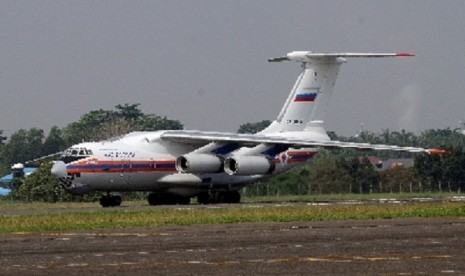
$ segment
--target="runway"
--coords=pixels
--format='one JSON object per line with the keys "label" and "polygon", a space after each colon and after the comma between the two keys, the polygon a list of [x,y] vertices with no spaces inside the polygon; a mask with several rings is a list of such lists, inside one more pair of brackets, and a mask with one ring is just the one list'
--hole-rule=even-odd
{"label": "runway", "polygon": [[274,223],[256,223],[144,228],[37,234],[0,234],[0,275],[6,275],[222,275],[364,275],[460,275],[465,274],[465,219],[415,219]]}

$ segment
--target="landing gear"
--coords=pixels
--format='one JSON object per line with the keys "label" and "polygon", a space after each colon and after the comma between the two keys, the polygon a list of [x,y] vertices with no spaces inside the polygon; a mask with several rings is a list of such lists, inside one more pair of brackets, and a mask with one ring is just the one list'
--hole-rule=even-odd
{"label": "landing gear", "polygon": [[150,205],[175,205],[177,204],[182,205],[186,205],[190,204],[190,197],[181,196],[173,194],[167,193],[150,193],[148,197],[148,201]]}
{"label": "landing gear", "polygon": [[113,207],[120,206],[122,201],[122,198],[120,197],[122,196],[106,194],[108,195],[102,195],[100,199],[100,203],[102,207],[106,208],[107,207]]}
{"label": "landing gear", "polygon": [[205,192],[206,193],[202,193],[198,195],[197,196],[197,200],[199,204],[209,204],[210,202],[210,196],[209,194]]}
{"label": "landing gear", "polygon": [[207,192],[197,195],[197,200],[199,204],[208,204],[227,203],[234,204],[240,202],[241,196],[239,192],[237,191],[232,191],[228,192],[217,192],[207,193]]}
{"label": "landing gear", "polygon": [[231,203],[233,204],[240,203],[241,197],[240,193],[237,191],[232,191],[230,192],[224,193],[223,200],[224,203]]}

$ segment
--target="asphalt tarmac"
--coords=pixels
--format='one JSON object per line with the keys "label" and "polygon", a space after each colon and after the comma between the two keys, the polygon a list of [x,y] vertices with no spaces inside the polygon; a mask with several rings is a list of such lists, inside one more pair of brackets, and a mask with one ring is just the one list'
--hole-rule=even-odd
{"label": "asphalt tarmac", "polygon": [[126,229],[34,234],[0,234],[0,275],[278,275],[465,275],[465,218],[441,219],[414,219],[273,223],[256,223]]}

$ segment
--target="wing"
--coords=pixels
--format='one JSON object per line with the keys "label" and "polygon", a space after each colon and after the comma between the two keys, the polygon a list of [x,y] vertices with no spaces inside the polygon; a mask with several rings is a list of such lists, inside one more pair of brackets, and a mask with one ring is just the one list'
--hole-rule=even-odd
{"label": "wing", "polygon": [[40,164],[57,160],[63,153],[64,152],[59,152],[51,154],[45,156],[39,157],[32,160],[25,161],[24,164],[35,166],[37,166],[37,168]]}
{"label": "wing", "polygon": [[244,146],[251,146],[261,144],[284,145],[294,148],[315,147],[326,148],[331,149],[342,148],[362,150],[377,150],[396,151],[417,153],[440,154],[444,154],[448,152],[440,149],[428,149],[416,147],[404,147],[392,145],[361,143],[334,141],[320,141],[305,139],[297,139],[289,137],[272,136],[264,135],[257,135],[217,132],[191,131],[182,130],[167,131],[161,135],[162,139],[180,143],[184,143],[193,145],[202,146],[212,142],[235,143]]}

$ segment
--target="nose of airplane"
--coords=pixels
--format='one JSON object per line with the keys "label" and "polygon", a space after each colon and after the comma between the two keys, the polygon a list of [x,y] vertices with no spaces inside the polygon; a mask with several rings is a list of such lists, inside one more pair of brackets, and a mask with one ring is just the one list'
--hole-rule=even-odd
{"label": "nose of airplane", "polygon": [[66,164],[62,161],[56,161],[52,167],[51,170],[51,174],[56,177],[58,178],[60,177],[64,177],[67,175]]}

